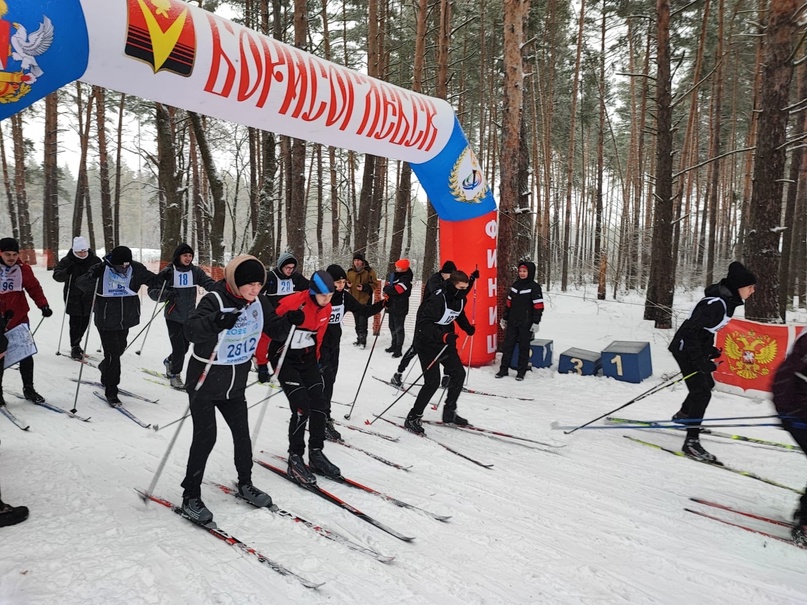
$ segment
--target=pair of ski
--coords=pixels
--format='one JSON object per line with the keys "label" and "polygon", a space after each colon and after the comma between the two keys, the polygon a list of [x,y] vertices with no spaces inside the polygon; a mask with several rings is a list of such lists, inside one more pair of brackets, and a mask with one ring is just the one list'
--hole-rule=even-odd
{"label": "pair of ski", "polygon": [[398,539],[407,542],[411,542],[414,538],[403,534],[391,528],[328,491],[315,484],[303,484],[299,483],[289,476],[286,470],[275,466],[266,461],[255,458],[255,462],[261,466],[306,490],[343,509],[371,525],[372,525]]}
{"label": "pair of ski", "polygon": [[408,472],[412,466],[410,465],[406,466],[386,459],[374,453],[349,443],[348,443],[341,439],[328,439],[332,442],[344,447],[358,451],[388,466]]}
{"label": "pair of ski", "polygon": [[[469,424],[463,426],[452,423],[448,423],[441,421],[424,420],[421,423],[453,428],[466,432],[475,432],[493,438],[499,437],[541,446],[553,448],[561,448],[566,446],[566,444],[553,444],[519,436],[496,430],[481,427]],[[513,443],[504,439],[499,439],[508,443]],[[542,449],[540,448],[532,448],[535,449]]]}
{"label": "pair of ski", "polygon": [[[149,403],[155,404],[159,404],[159,399],[152,399],[144,396],[124,389],[118,388],[119,395],[120,394],[130,398]],[[102,389],[106,387],[102,383],[98,381],[84,380],[82,379],[80,384],[92,386]],[[76,379],[71,377],[71,381],[76,382],[80,382]]]}
{"label": "pair of ski", "polygon": [[322,586],[325,582],[314,582],[302,576],[262,554],[254,548],[220,528],[213,522],[206,524],[200,524],[189,518],[180,507],[167,500],[146,493],[140,490],[135,490],[144,501],[152,501],[162,505],[194,524],[202,528],[215,537],[234,547],[243,553],[253,556],[262,564],[282,575],[294,578],[307,588],[316,589]]}
{"label": "pair of ski", "polygon": [[800,494],[804,493],[800,490],[783,484],[778,482],[758,475],[752,472],[732,467],[718,461],[710,462],[696,459],[686,455],[681,451],[664,447],[655,443],[644,441],[628,435],[622,435],[627,439],[640,444],[681,457],[688,458],[697,462],[718,468],[743,476],[771,485],[785,489]]}
{"label": "pair of ski", "polygon": [[121,403],[110,403],[105,395],[97,390],[93,390],[93,394],[114,409],[118,411],[131,420],[143,428],[151,428],[151,423],[146,423],[138,418]]}
{"label": "pair of ski", "polygon": [[[90,417],[86,417],[80,416],[70,411],[51,404],[46,401],[38,402],[27,400],[22,394],[15,392],[11,392],[11,394],[20,399],[28,401],[33,404],[57,413],[63,414],[76,419],[86,422],[90,422]],[[10,420],[13,424],[22,430],[26,431],[30,429],[30,426],[20,419],[9,410],[5,404],[0,407],[0,413]]]}
{"label": "pair of ski", "polygon": [[[534,401],[534,398],[508,395],[504,395],[496,393],[492,393],[463,387],[462,391],[466,393],[484,396],[518,400],[523,401]],[[418,383],[403,383],[401,386],[393,384],[389,381],[373,375],[373,378],[398,390],[402,390],[412,386],[423,386]],[[415,393],[409,392],[416,397]]]}
{"label": "pair of ski", "polygon": [[169,384],[168,381],[169,380],[165,373],[160,372],[147,368],[141,368],[144,373],[151,376],[161,380],[151,380],[149,381],[171,389],[176,391],[185,392],[184,387],[180,388],[174,387]]}
{"label": "pair of ski", "polygon": [[[692,509],[685,507],[685,511],[734,527],[772,539],[792,545],[807,550],[807,546],[794,542],[791,538],[787,538],[746,525],[719,517],[705,512]],[[707,500],[693,497],[691,501],[707,506],[739,515],[748,518],[764,522],[779,527],[783,527],[788,529],[792,529],[794,525],[792,523],[744,511],[725,505]]]}

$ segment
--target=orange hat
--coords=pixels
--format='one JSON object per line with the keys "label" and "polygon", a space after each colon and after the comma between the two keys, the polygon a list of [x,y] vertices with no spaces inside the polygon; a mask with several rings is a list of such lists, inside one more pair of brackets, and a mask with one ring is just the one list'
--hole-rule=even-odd
{"label": "orange hat", "polygon": [[404,258],[397,260],[395,264],[396,269],[400,270],[401,271],[405,271],[409,269],[410,267],[410,263],[408,259]]}

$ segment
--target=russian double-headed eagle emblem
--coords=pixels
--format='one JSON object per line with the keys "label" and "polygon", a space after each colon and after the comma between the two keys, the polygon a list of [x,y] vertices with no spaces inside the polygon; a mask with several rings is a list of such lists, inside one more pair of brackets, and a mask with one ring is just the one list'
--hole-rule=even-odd
{"label": "russian double-headed eagle emblem", "polygon": [[772,368],[768,367],[775,359],[778,351],[778,343],[771,335],[759,334],[751,330],[747,332],[736,330],[727,335],[724,344],[724,353],[728,361],[729,370],[741,378],[753,380],[760,376],[766,376],[770,374]]}
{"label": "russian double-headed eagle emblem", "polygon": [[45,73],[36,60],[50,48],[54,37],[54,28],[50,19],[45,15],[35,31],[29,33],[25,25],[3,19],[8,12],[8,6],[6,0],[0,0],[0,103],[13,103],[29,93],[33,84]]}

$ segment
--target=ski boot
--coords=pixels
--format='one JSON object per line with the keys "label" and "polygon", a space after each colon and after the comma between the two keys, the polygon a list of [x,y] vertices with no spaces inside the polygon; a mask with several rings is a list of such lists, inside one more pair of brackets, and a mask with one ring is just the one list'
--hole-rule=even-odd
{"label": "ski boot", "polygon": [[718,463],[716,456],[715,456],[704,449],[700,443],[699,439],[690,439],[685,439],[685,442],[682,448],[682,452],[688,457],[698,461],[709,463]]}
{"label": "ski boot", "polygon": [[342,441],[342,436],[335,427],[333,418],[329,418],[326,420],[325,431],[325,438],[331,441]]}
{"label": "ski boot", "polygon": [[17,524],[28,518],[29,510],[27,507],[21,506],[15,507],[4,503],[0,500],[0,527],[8,526]]}
{"label": "ski boot", "polygon": [[391,385],[399,388],[403,386],[402,378],[402,374],[398,372],[396,372],[390,380]]}
{"label": "ski boot", "polygon": [[203,526],[209,524],[213,521],[213,514],[204,504],[200,497],[194,497],[190,498],[184,497],[181,508],[183,516],[195,523]]}
{"label": "ski boot", "polygon": [[425,431],[423,428],[421,423],[422,415],[414,415],[410,413],[407,417],[404,422],[404,427],[405,429],[418,435],[425,435]]}
{"label": "ski boot", "polygon": [[45,402],[45,398],[35,391],[35,390],[32,386],[23,388],[23,394],[25,399],[37,404]]}
{"label": "ski boot", "polygon": [[272,506],[272,500],[270,496],[250,483],[238,485],[237,491],[238,496],[254,506],[259,507],[268,507]]}
{"label": "ski boot", "polygon": [[305,464],[301,455],[297,454],[290,454],[288,458],[288,463],[287,474],[293,481],[303,486],[312,485],[316,485],[316,477],[313,475]]}
{"label": "ski boot", "polygon": [[309,454],[309,468],[312,472],[332,478],[341,478],[341,470],[329,460],[324,454],[322,449],[310,449]]}

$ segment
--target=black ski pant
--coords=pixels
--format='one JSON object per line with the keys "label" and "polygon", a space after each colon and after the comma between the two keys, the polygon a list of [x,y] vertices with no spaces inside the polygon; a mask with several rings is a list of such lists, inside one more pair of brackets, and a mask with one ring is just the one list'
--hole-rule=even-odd
{"label": "black ski pant", "polygon": [[400,361],[397,370],[398,373],[403,374],[406,370],[408,366],[411,361],[417,354],[413,343],[406,351]]}
{"label": "black ski pant", "polygon": [[675,352],[673,355],[684,377],[696,372],[685,381],[688,392],[680,410],[688,418],[697,420],[687,424],[687,439],[697,439],[699,435],[701,422],[710,401],[712,392],[715,383],[711,373],[702,373],[689,356]]}
{"label": "black ski pant", "polygon": [[437,362],[428,368],[440,351],[442,347],[421,346],[417,353],[423,370],[424,385],[420,390],[409,416],[422,416],[425,409],[434,394],[440,386],[440,365],[444,367],[444,372],[449,378],[449,382],[444,412],[445,416],[448,412],[452,415],[456,411],[458,398],[462,390],[466,373],[455,346],[447,346]]}
{"label": "black ski pant", "polygon": [[252,447],[249,430],[246,398],[213,400],[205,398],[197,392],[189,392],[190,409],[193,425],[193,436],[190,448],[185,478],[181,484],[184,490],[183,497],[188,498],[201,497],[201,487],[207,460],[217,440],[216,407],[218,409],[230,429],[233,439],[234,459],[239,485],[251,484],[252,464]]}
{"label": "black ski pant", "polygon": [[[800,419],[796,420],[782,420],[782,425],[790,434],[802,450],[805,455],[807,455],[807,419]],[[798,518],[794,518],[794,522],[800,525],[807,525],[807,487],[800,499],[797,514]]]}
{"label": "black ski pant", "polygon": [[335,381],[338,372],[340,349],[337,342],[336,346],[332,347],[323,345],[320,352],[320,360],[319,362],[321,375],[324,383],[323,396],[326,406],[326,414],[329,419],[331,416],[331,403]]}
{"label": "black ski pant", "polygon": [[[23,386],[23,390],[34,388],[34,381],[33,377],[34,371],[34,361],[33,355],[22,359],[19,363],[19,369]],[[4,373],[3,363],[0,359],[0,385],[1,387]]]}
{"label": "black ski pant", "polygon": [[118,393],[118,386],[120,382],[121,368],[121,357],[126,348],[129,329],[125,330],[99,330],[104,357],[99,365],[99,369],[101,373],[101,382],[105,388],[105,395],[108,397],[117,397]]}
{"label": "black ski pant", "polygon": [[90,323],[90,316],[78,315],[70,315],[69,324],[69,331],[71,348],[77,347],[81,347],[83,337]]}
{"label": "black ski pant", "polygon": [[519,354],[517,362],[517,371],[519,375],[524,375],[527,371],[531,351],[530,347],[531,335],[531,324],[524,326],[513,326],[508,323],[502,350],[502,355],[500,371],[509,371],[515,346],[517,343],[519,348]]}
{"label": "black ski pant", "polygon": [[354,312],[353,314],[355,322],[355,328],[358,344],[362,345],[366,345],[368,333],[368,316]]}
{"label": "black ski pant", "polygon": [[324,381],[315,361],[298,364],[291,362],[287,357],[282,366],[278,379],[287,397],[292,414],[289,425],[289,454],[303,455],[305,451],[305,426],[309,423],[309,449],[323,449],[328,405],[324,396]]}
{"label": "black ski pant", "polygon": [[189,342],[185,336],[184,331],[184,324],[166,319],[166,323],[168,334],[172,349],[172,351],[168,358],[171,365],[170,373],[176,375],[182,372],[186,355],[189,348]]}
{"label": "black ski pant", "polygon": [[389,327],[392,339],[391,346],[393,353],[402,354],[402,350],[405,337],[405,330],[404,326],[406,317],[406,314],[389,313]]}

